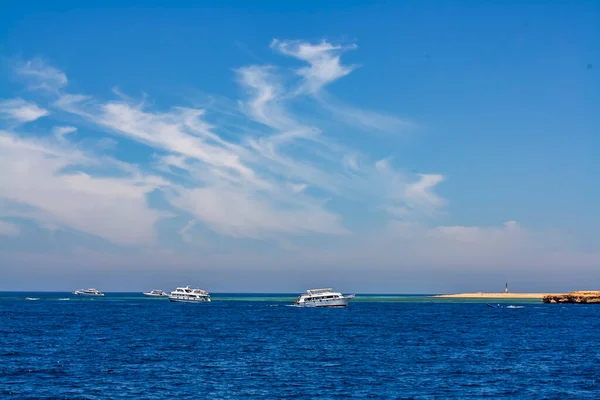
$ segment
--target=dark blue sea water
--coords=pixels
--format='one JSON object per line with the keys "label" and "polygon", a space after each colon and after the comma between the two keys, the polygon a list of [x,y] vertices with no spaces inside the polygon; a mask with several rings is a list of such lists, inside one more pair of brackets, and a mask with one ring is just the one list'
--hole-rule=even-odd
{"label": "dark blue sea water", "polygon": [[214,295],[212,304],[180,304],[133,295],[109,294],[104,299],[70,299],[69,294],[0,293],[0,399],[159,399],[216,398],[363,399],[468,399],[472,398],[549,399],[600,399],[600,305],[544,305],[534,301],[527,301],[522,309],[492,309],[479,302],[434,301],[417,296],[359,297],[346,309],[302,309],[285,306],[290,299],[285,296]]}

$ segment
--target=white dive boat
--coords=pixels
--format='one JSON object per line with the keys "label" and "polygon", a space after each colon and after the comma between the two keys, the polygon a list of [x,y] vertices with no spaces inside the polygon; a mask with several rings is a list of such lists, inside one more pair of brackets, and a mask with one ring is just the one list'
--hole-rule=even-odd
{"label": "white dive boat", "polygon": [[191,288],[188,286],[184,287],[179,287],[168,295],[169,300],[172,302],[200,303],[209,302],[211,301],[210,296],[208,292],[204,290],[196,288]]}
{"label": "white dive boat", "polygon": [[151,297],[168,297],[168,294],[162,290],[161,290],[154,289],[149,292],[146,292],[142,293],[146,296]]}
{"label": "white dive boat", "polygon": [[88,288],[90,289],[82,289],[74,291],[73,294],[83,296],[99,296],[101,297],[105,295],[98,290],[93,288]]}
{"label": "white dive boat", "polygon": [[313,289],[307,290],[307,293],[301,295],[295,300],[294,305],[301,307],[346,307],[350,301],[355,295],[344,295],[338,292],[334,292],[331,288],[322,288],[320,289]]}

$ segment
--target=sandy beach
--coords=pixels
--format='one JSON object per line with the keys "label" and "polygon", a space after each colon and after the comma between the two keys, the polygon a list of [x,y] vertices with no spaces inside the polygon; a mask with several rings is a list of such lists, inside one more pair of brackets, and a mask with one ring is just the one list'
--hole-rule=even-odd
{"label": "sandy beach", "polygon": [[447,294],[434,295],[429,297],[440,298],[478,298],[501,299],[541,299],[547,295],[554,295],[554,293],[493,293],[478,292],[474,293]]}

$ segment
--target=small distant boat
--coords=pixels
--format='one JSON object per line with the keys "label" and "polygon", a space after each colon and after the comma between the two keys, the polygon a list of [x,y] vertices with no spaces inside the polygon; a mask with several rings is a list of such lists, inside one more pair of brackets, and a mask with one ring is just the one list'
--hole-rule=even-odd
{"label": "small distant boat", "polygon": [[514,309],[521,309],[525,307],[523,306],[517,306],[513,305],[503,306],[500,304],[495,304],[497,305],[491,304],[486,304],[487,306],[491,308],[495,308],[499,309],[501,308]]}
{"label": "small distant boat", "polygon": [[191,288],[188,286],[184,287],[178,287],[167,296],[171,302],[199,303],[204,303],[211,302],[210,296],[208,292],[202,289],[196,288]]}
{"label": "small distant boat", "polygon": [[162,290],[161,290],[154,289],[149,292],[146,292],[142,293],[146,296],[151,297],[168,297],[168,294]]}
{"label": "small distant boat", "polygon": [[495,304],[497,305],[491,304],[486,304],[488,307],[493,308],[504,308],[499,304]]}
{"label": "small distant boat", "polygon": [[75,295],[84,296],[92,296],[101,297],[105,295],[98,290],[93,288],[88,288],[90,289],[84,289],[76,290],[72,293]]}
{"label": "small distant boat", "polygon": [[294,304],[299,307],[346,307],[348,304],[355,296],[354,294],[344,296],[341,292],[334,292],[332,288],[322,288],[320,289],[313,289],[307,290],[307,293],[301,295],[295,300]]}

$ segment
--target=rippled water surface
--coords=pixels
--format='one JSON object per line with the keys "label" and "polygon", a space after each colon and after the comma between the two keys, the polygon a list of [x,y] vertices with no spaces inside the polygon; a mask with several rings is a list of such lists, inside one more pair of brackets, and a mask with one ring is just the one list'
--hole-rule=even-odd
{"label": "rippled water surface", "polygon": [[298,399],[396,398],[435,399],[460,398],[600,399],[600,305],[544,305],[536,301],[521,302],[523,309],[492,309],[479,302],[434,301],[420,296],[359,297],[346,309],[303,309],[288,307],[291,296],[214,295],[212,304],[180,304],[132,295],[109,294],[101,299],[76,299],[67,294],[29,293],[0,293],[0,398],[83,399],[283,398]]}

